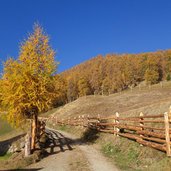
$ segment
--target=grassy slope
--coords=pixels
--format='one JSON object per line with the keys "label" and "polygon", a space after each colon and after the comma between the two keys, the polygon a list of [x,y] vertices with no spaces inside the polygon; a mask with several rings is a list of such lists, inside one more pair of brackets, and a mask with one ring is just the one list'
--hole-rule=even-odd
{"label": "grassy slope", "polygon": [[150,89],[147,87],[140,90],[137,88],[133,89],[133,91],[127,90],[129,91],[124,91],[121,93],[113,94],[109,96],[92,96],[82,97],[78,99],[77,100],[58,108],[48,112],[47,115],[52,113],[56,115],[60,118],[73,117],[81,115],[91,115],[91,116],[99,114],[102,116],[107,116],[115,114],[115,112],[119,112],[121,116],[125,115],[130,116],[130,115],[134,116],[139,115],[140,112],[144,112],[144,114],[156,114],[163,113],[169,110],[169,106],[171,105],[171,82],[170,82],[166,84],[165,84],[163,88],[160,87],[160,85],[155,85]]}
{"label": "grassy slope", "polygon": [[[50,114],[56,115],[60,118],[74,117],[80,115],[95,115],[99,114],[102,116],[106,116],[115,114],[115,112],[119,112],[121,116],[125,115],[130,116],[137,116],[140,112],[144,112],[145,115],[152,114],[156,114],[163,113],[169,110],[169,106],[171,105],[171,82],[167,82],[161,88],[161,85],[155,85],[150,88],[146,87],[141,88],[141,91],[137,88],[133,89],[133,91],[125,91],[121,93],[115,94],[108,96],[89,96],[80,98],[75,101],[57,109],[53,109],[53,111],[48,112],[47,115]],[[126,170],[145,170],[166,171],[170,169],[171,163],[170,159],[166,157],[165,153],[146,147],[142,147],[137,143],[124,138],[115,138],[111,135],[105,134],[100,134],[99,139],[96,140],[96,144],[98,144],[103,153],[107,156],[118,165],[121,169]],[[63,129],[71,131],[74,129],[71,129],[63,128]]]}
{"label": "grassy slope", "polygon": [[9,124],[5,121],[0,118],[0,136],[2,136],[6,134],[12,132],[10,131],[14,131],[13,130]]}

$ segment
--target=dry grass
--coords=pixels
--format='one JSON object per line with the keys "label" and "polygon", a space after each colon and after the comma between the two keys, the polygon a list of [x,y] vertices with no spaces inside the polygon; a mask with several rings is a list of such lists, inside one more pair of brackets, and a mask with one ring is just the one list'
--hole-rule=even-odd
{"label": "dry grass", "polygon": [[[137,87],[132,90],[123,91],[122,93],[113,94],[109,96],[92,96],[82,97],[62,107],[55,109],[51,113],[59,118],[63,118],[74,117],[81,115],[85,115],[96,116],[99,114],[102,116],[108,116],[113,115],[117,112],[119,112],[121,116],[138,116],[141,111],[146,115],[156,114],[160,114],[168,111],[171,104],[171,82],[167,82],[163,84],[163,87],[159,84],[151,87],[141,86],[141,90]],[[109,157],[123,170],[147,170],[164,171],[171,167],[170,166],[171,160],[166,157],[165,153],[156,150],[151,148],[145,147],[141,147],[137,143],[124,138],[119,138],[115,139],[111,137],[112,135],[105,134],[101,134],[100,138],[96,141],[96,145],[100,147],[105,154]],[[77,128],[66,128],[66,131],[77,133]],[[79,129],[79,134],[84,131]]]}
{"label": "dry grass", "polygon": [[48,112],[50,113],[54,113],[52,114],[62,118],[73,117],[81,115],[89,115],[91,116],[99,114],[102,116],[106,116],[113,115],[116,113],[114,112],[119,112],[121,116],[126,115],[131,116],[129,115],[134,116],[139,115],[140,112],[144,112],[144,114],[158,114],[163,113],[169,110],[169,106],[171,105],[171,84],[167,83],[167,87],[165,84],[165,87],[161,88],[160,85],[155,85],[151,89],[145,88],[147,89],[140,90],[136,88],[132,91],[128,90],[121,93],[113,94],[109,96],[92,96],[82,97],[62,107],[58,108],[55,111],[53,108],[53,112]]}

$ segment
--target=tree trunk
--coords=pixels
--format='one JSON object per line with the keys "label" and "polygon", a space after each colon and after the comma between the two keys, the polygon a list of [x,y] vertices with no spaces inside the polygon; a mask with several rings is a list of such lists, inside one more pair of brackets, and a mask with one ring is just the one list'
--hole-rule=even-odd
{"label": "tree trunk", "polygon": [[31,136],[31,150],[34,150],[35,148],[35,146],[37,138],[37,129],[38,119],[37,114],[34,114],[32,122]]}

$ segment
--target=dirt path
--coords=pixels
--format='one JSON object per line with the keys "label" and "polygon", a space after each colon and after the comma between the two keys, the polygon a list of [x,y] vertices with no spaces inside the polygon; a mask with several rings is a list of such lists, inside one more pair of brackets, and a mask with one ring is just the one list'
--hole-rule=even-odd
{"label": "dirt path", "polygon": [[106,159],[100,152],[95,149],[90,145],[84,144],[81,143],[79,139],[78,139],[72,135],[61,131],[57,131],[53,129],[49,129],[48,131],[49,135],[53,138],[53,144],[55,144],[55,146],[50,144],[50,146],[48,150],[50,154],[45,158],[39,162],[32,165],[27,168],[28,169],[32,169],[48,171],[117,171],[119,170],[108,161]]}

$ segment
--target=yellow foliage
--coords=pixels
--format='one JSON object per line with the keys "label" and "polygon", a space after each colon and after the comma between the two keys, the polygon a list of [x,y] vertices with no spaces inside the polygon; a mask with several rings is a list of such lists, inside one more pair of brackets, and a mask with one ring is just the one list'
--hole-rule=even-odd
{"label": "yellow foliage", "polygon": [[4,65],[3,84],[3,91],[2,96],[3,104],[8,110],[7,118],[10,123],[17,126],[26,118],[32,118],[39,113],[49,108],[55,95],[54,90],[54,80],[53,75],[56,69],[57,64],[54,60],[55,53],[49,45],[49,41],[48,36],[45,35],[40,27],[36,25],[34,29],[34,33],[29,36],[28,40],[22,43],[20,50],[20,54],[18,60],[8,59]]}

